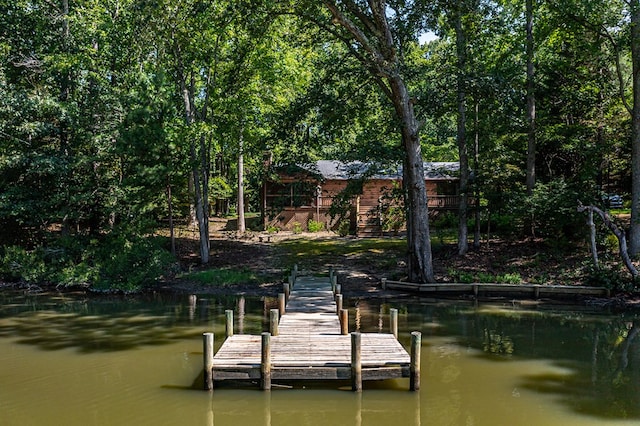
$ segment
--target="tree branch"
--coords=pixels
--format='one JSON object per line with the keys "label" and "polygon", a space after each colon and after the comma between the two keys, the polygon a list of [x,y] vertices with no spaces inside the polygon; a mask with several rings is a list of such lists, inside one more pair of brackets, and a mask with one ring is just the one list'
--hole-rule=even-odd
{"label": "tree branch", "polygon": [[639,273],[633,264],[628,253],[626,239],[624,231],[622,230],[613,222],[608,214],[602,210],[594,206],[584,206],[579,202],[577,209],[578,212],[588,211],[597,213],[602,219],[606,227],[610,229],[613,234],[617,237],[619,245],[620,254],[625,265],[631,274],[634,280],[638,277]]}

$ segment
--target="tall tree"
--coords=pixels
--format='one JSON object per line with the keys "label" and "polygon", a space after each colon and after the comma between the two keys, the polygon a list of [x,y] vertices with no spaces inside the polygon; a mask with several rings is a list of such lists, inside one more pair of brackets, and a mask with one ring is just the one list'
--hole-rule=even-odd
{"label": "tall tree", "polygon": [[407,34],[401,34],[404,23],[410,22],[409,16],[414,12],[414,3],[393,3],[382,0],[371,0],[366,3],[349,0],[323,2],[331,14],[335,25],[334,34],[348,45],[352,52],[371,73],[381,89],[392,103],[399,123],[404,151],[403,183],[406,193],[407,216],[408,268],[409,280],[416,282],[433,282],[434,280],[426,190],[420,140],[420,126],[414,108],[415,101],[409,92],[402,69],[403,64],[401,54]]}
{"label": "tall tree", "polygon": [[526,185],[528,194],[532,195],[536,180],[536,101],[535,94],[534,43],[534,35],[533,31],[534,25],[534,7],[533,0],[525,0],[526,32],[526,93],[527,103],[526,112],[528,128],[527,131],[527,150],[526,173]]}

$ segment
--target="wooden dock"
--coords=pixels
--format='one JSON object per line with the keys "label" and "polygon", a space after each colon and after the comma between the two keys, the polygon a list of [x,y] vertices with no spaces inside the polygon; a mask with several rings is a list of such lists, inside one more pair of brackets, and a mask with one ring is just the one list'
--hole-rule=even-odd
{"label": "wooden dock", "polygon": [[[421,337],[419,332],[412,333],[411,356],[398,341],[394,333],[347,333],[348,327],[346,310],[341,309],[342,296],[332,277],[297,277],[290,280],[280,298],[281,303],[279,309],[271,311],[270,331],[259,335],[236,335],[227,327],[228,336],[217,353],[213,356],[213,334],[204,333],[205,389],[212,390],[215,382],[230,380],[259,381],[263,390],[271,389],[271,381],[316,380],[351,380],[353,390],[360,391],[364,380],[379,380],[409,377],[411,390],[419,390],[420,352]],[[286,288],[293,283],[293,291]]]}

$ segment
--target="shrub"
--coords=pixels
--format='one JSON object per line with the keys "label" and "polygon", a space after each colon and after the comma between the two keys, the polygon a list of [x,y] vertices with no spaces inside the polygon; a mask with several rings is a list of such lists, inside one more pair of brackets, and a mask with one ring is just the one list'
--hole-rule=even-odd
{"label": "shrub", "polygon": [[345,219],[341,221],[340,222],[337,229],[338,234],[342,237],[346,237],[346,236],[350,235],[351,231],[350,221],[346,219]]}
{"label": "shrub", "polygon": [[519,273],[505,273],[507,274],[498,275],[495,280],[499,283],[515,284],[519,284],[523,281]]}
{"label": "shrub", "polygon": [[44,259],[44,253],[42,249],[28,250],[18,246],[7,246],[4,250],[0,263],[0,277],[9,281],[23,281],[30,284],[41,283],[45,281],[47,276],[47,268]]}
{"label": "shrub", "polygon": [[309,232],[319,232],[323,230],[324,228],[324,223],[319,221],[311,220],[310,219],[307,226]]}
{"label": "shrub", "polygon": [[302,233],[303,229],[301,224],[298,222],[293,222],[292,225],[292,230],[294,234],[298,234]]}
{"label": "shrub", "polygon": [[158,241],[150,238],[114,234],[107,237],[95,250],[93,261],[100,272],[93,288],[98,291],[112,291],[135,292],[141,290],[143,286],[153,283],[165,273],[173,262],[171,254],[157,245]]}
{"label": "shrub", "polygon": [[633,283],[627,279],[617,270],[604,266],[597,268],[591,265],[588,271],[588,275],[586,281],[586,285],[600,287],[618,291],[627,291],[633,289]]}

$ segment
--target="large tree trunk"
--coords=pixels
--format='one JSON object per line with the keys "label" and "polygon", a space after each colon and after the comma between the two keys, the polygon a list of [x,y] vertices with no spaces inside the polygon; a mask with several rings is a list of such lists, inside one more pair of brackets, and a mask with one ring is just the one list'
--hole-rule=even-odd
{"label": "large tree trunk", "polygon": [[433,270],[428,214],[428,209],[424,170],[419,134],[419,127],[408,91],[402,79],[398,76],[389,79],[394,106],[401,123],[401,131],[405,154],[403,173],[404,185],[406,193],[407,209],[408,275],[409,281],[422,283],[435,281]]}
{"label": "large tree trunk", "polygon": [[533,0],[526,0],[526,47],[527,69],[526,73],[527,87],[527,111],[528,133],[527,158],[526,171],[526,182],[527,194],[532,195],[536,180],[536,170],[535,166],[536,160],[536,115],[535,94],[534,71],[534,49],[533,26]]}
{"label": "large tree trunk", "polygon": [[457,141],[459,154],[460,170],[460,196],[458,216],[459,216],[458,235],[458,255],[465,255],[468,250],[468,229],[467,224],[468,196],[468,156],[466,136],[466,91],[465,84],[466,62],[466,40],[462,25],[462,7],[458,6],[455,18],[456,47],[457,53],[457,102],[458,106],[457,129]]}
{"label": "large tree trunk", "polygon": [[[201,173],[206,173],[206,170],[200,170],[201,163],[198,159],[196,141],[191,139],[189,143],[190,149],[191,168],[192,166],[191,174],[193,178],[194,190],[193,196],[194,196],[195,211],[199,232],[199,246],[202,265],[209,262],[210,243],[208,227],[208,214],[203,196],[202,183],[200,179]],[[183,73],[180,79],[184,107],[185,109],[185,121],[188,126],[193,124],[194,120],[194,115],[192,98],[191,93],[187,86]]]}
{"label": "large tree trunk", "polygon": [[629,253],[632,256],[637,256],[640,251],[640,6],[636,0],[631,3],[631,25],[632,31],[631,44],[633,76],[633,95],[632,118],[632,193],[631,218]]}
{"label": "large tree trunk", "polygon": [[324,3],[331,13],[333,24],[341,27],[344,32],[330,32],[342,39],[357,59],[369,70],[370,74],[393,104],[399,123],[405,154],[403,176],[407,206],[408,279],[413,282],[433,282],[434,278],[428,218],[427,194],[425,186],[424,171],[419,134],[419,124],[416,119],[413,103],[401,74],[401,61],[398,55],[398,48],[386,15],[390,10],[384,0],[370,0],[366,2],[325,0]]}

